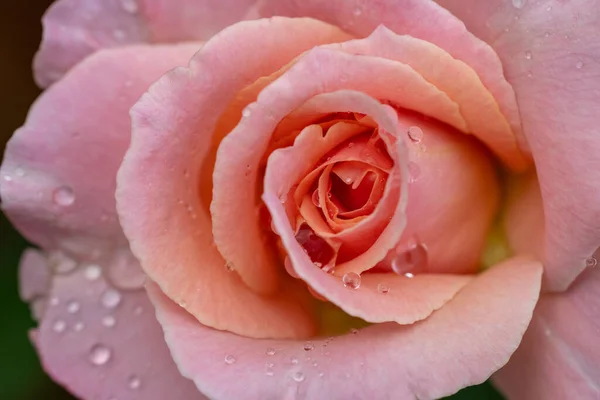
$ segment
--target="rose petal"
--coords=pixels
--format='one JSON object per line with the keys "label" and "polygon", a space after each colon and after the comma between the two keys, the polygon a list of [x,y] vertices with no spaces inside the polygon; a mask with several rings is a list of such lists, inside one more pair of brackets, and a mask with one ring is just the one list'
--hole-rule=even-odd
{"label": "rose petal", "polygon": [[35,338],[35,344],[45,370],[58,382],[79,398],[160,399],[206,399],[197,390],[192,383],[180,375],[165,344],[163,336],[145,292],[139,291],[117,292],[100,275],[91,280],[83,268],[71,274],[55,276],[52,281],[52,288],[49,294],[49,303]]}
{"label": "rose petal", "polygon": [[[165,336],[182,374],[194,380],[198,388],[214,399],[257,398],[268,400],[325,398],[335,400],[372,398],[374,389],[390,398],[410,398],[431,399],[446,396],[465,386],[481,383],[506,362],[517,346],[529,322],[538,297],[542,267],[539,263],[516,258],[492,268],[465,288],[448,304],[425,321],[406,327],[390,324],[367,327],[354,335],[350,334],[332,339],[316,339],[307,343],[276,340],[253,340],[204,327],[171,302],[154,286],[149,286],[149,293],[158,310],[158,317],[165,331]],[[231,376],[239,378],[232,382]]]}
{"label": "rose petal", "polygon": [[511,6],[510,2],[446,1],[442,2],[467,23],[472,31],[492,44],[504,62],[507,76],[516,91],[523,118],[523,128],[529,142],[537,168],[545,212],[545,282],[551,290],[564,290],[577,276],[585,266],[585,260],[600,246],[600,204],[597,200],[600,195],[600,157],[600,116],[596,111],[600,98],[600,67],[597,62],[598,44],[596,40],[600,27],[600,13],[596,12],[599,1],[577,0],[564,3],[560,1],[528,2],[521,10]]}
{"label": "rose petal", "polygon": [[21,298],[26,301],[34,300],[36,297],[45,296],[50,288],[51,272],[45,258],[41,252],[33,249],[27,249],[21,257],[19,272],[19,293]]}
{"label": "rose petal", "polygon": [[[200,202],[197,183],[203,159],[210,150],[211,134],[219,117],[239,90],[284,65],[299,53],[320,43],[348,37],[336,28],[313,20],[276,18],[240,23],[226,30],[207,43],[192,61],[189,69],[176,69],[157,82],[132,110],[133,122],[133,141],[119,173],[119,188],[117,195],[120,217],[133,251],[150,277],[158,283],[167,295],[182,305],[206,325],[253,337],[304,337],[313,333],[314,325],[306,304],[308,295],[301,285],[290,282],[285,276],[279,263],[257,264],[259,249],[255,248],[249,253],[236,253],[245,262],[221,257],[214,244],[227,244],[237,251],[253,238],[241,220],[222,225],[218,215],[214,220],[214,229]],[[261,289],[276,295],[272,298],[261,297],[245,286],[249,276],[255,290]],[[227,197],[227,214],[233,214],[240,199]],[[305,32],[292,43],[283,39],[291,32]],[[256,220],[256,208],[246,217]],[[228,272],[226,264],[235,269],[237,273]],[[225,256],[229,255],[222,246],[218,248]],[[246,67],[242,74],[239,69],[242,64]],[[245,197],[242,205],[251,203]],[[231,163],[242,156],[236,154]],[[242,175],[247,171],[244,163]]]}
{"label": "rose petal", "polygon": [[[366,37],[381,24],[399,34],[406,34],[432,43],[446,51],[455,58],[464,62],[476,71],[483,84],[492,94],[517,137],[521,138],[520,117],[513,90],[504,77],[501,63],[494,51],[485,43],[466,30],[464,24],[444,9],[431,1],[413,0],[267,0],[262,3],[261,14],[265,16],[277,15],[300,16],[310,16],[340,26],[347,31],[360,37]],[[470,10],[467,6],[463,10]],[[488,21],[482,18],[482,22]]]}
{"label": "rose petal", "polygon": [[101,51],[87,59],[71,71],[62,81],[45,92],[32,107],[24,126],[17,131],[8,143],[0,173],[0,193],[4,211],[19,231],[31,241],[46,249],[61,249],[82,259],[94,258],[116,247],[129,247],[116,217],[115,203],[116,173],[130,141],[130,122],[128,110],[150,84],[173,66],[185,63],[198,48],[198,43],[173,46],[141,46]]}
{"label": "rose petal", "polygon": [[141,43],[158,43],[181,42],[196,40],[206,40],[227,26],[244,18],[256,0],[104,0],[100,2],[93,0],[58,0],[48,10],[43,18],[44,34],[40,49],[35,59],[34,66],[37,81],[40,86],[46,87],[58,80],[72,67],[89,55],[102,48],[117,47]]}
{"label": "rose petal", "polygon": [[583,273],[565,293],[543,296],[535,311],[531,325],[524,337],[523,342],[508,364],[494,376],[494,381],[510,399],[593,399],[600,397],[600,348],[596,345],[600,326],[597,311],[600,307],[600,298],[598,290],[600,283],[600,271],[592,269]]}

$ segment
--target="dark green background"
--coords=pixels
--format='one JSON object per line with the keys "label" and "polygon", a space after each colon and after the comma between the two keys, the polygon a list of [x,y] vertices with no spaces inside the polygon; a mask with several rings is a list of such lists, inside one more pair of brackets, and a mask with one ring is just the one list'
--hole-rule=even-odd
{"label": "dark green background", "polygon": [[[73,399],[66,392],[52,382],[44,373],[40,366],[37,356],[28,340],[27,331],[34,326],[27,305],[20,301],[18,294],[17,267],[20,255],[27,243],[10,225],[4,216],[0,213],[0,308],[3,322],[0,331],[0,399],[7,400]],[[52,0],[20,0],[16,1],[2,0],[0,4],[0,135],[3,155],[4,145],[14,130],[22,124],[30,104],[40,92],[33,82],[31,74],[31,61],[38,46],[41,35],[40,17]],[[457,400],[477,399],[482,400],[501,400],[502,398],[489,383],[466,389],[451,398]],[[436,373],[433,365],[431,373]]]}

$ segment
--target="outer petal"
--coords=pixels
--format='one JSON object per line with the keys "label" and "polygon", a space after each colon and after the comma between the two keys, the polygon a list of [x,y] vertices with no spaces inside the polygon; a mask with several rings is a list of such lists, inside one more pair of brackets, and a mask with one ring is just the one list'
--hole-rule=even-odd
{"label": "outer petal", "polygon": [[86,399],[107,399],[111,398],[126,399],[162,400],[167,398],[177,400],[206,399],[197,390],[192,383],[180,375],[165,344],[162,332],[155,318],[153,308],[144,291],[119,292],[104,279],[92,265],[80,269],[71,274],[54,276],[48,298],[48,305],[35,335],[35,344],[45,369],[53,378],[78,397]]}
{"label": "outer petal", "polygon": [[2,207],[15,226],[31,241],[46,249],[60,248],[83,259],[99,257],[117,247],[128,247],[116,216],[115,203],[116,173],[130,141],[130,125],[128,110],[151,83],[172,67],[186,62],[198,48],[198,43],[174,46],[139,46],[100,52],[77,66],[61,82],[44,93],[33,106],[23,127],[19,129],[9,141],[1,169],[0,194],[2,198]]}
{"label": "outer petal", "polygon": [[338,25],[350,33],[363,37],[368,35],[378,26],[382,24],[399,34],[405,34],[431,42],[446,51],[455,58],[464,62],[476,71],[485,87],[491,92],[518,138],[521,132],[519,114],[513,91],[504,78],[501,64],[493,50],[486,44],[467,31],[463,23],[448,12],[431,1],[413,0],[265,0],[262,4],[262,15],[311,16]]}
{"label": "outer petal", "polygon": [[520,9],[505,1],[445,0],[440,2],[461,18],[473,32],[492,44],[504,63],[507,75],[516,92],[523,118],[523,128],[529,142],[537,168],[545,214],[545,281],[550,289],[562,290],[568,286],[585,266],[585,261],[600,245],[600,176],[600,116],[596,110],[600,100],[600,65],[597,61],[600,48],[596,39],[600,33],[600,0],[550,1],[528,1]]}
{"label": "outer petal", "polygon": [[206,40],[227,26],[244,18],[256,0],[121,0],[58,0],[48,10],[43,18],[44,35],[41,47],[35,59],[34,67],[38,84],[43,87],[48,86],[60,78],[72,67],[87,56],[100,49],[142,43],[182,42],[196,40]]}
{"label": "outer petal", "polygon": [[600,348],[597,344],[600,325],[598,314],[600,307],[600,295],[598,289],[600,282],[600,271],[593,269],[583,273],[565,293],[543,296],[535,311],[531,325],[524,337],[523,342],[508,364],[495,375],[495,382],[508,397],[515,400],[544,399],[600,399]]}
{"label": "outer petal", "polygon": [[215,399],[259,398],[264,400],[311,399],[353,400],[373,398],[373,390],[383,399],[433,399],[448,395],[465,386],[482,382],[494,371],[505,363],[518,345],[531,317],[538,296],[542,269],[540,264],[522,259],[509,261],[489,270],[462,290],[452,301],[425,321],[404,328],[395,324],[383,324],[366,328],[357,333],[336,338],[315,340],[308,343],[276,340],[255,340],[213,330],[201,325],[162,295],[156,286],[150,286],[149,291],[164,329],[167,342],[182,373],[194,380],[199,389]]}

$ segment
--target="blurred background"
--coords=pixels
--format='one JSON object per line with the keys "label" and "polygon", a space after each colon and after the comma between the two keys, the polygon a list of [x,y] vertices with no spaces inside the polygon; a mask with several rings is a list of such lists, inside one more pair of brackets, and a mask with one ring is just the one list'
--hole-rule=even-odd
{"label": "blurred background", "polygon": [[[2,213],[0,213],[0,314],[3,319],[0,330],[0,400],[59,400],[74,399],[69,394],[49,379],[42,369],[36,354],[28,339],[27,332],[36,325],[31,318],[28,306],[19,299],[18,292],[17,268],[20,255],[27,243],[11,226]],[[23,122],[30,105],[40,92],[33,82],[31,70],[31,63],[41,37],[41,16],[53,0],[25,0],[13,1],[3,0],[0,5],[0,154],[4,154],[4,146],[12,134]],[[503,400],[489,383],[474,387],[468,388],[449,398],[453,400]]]}

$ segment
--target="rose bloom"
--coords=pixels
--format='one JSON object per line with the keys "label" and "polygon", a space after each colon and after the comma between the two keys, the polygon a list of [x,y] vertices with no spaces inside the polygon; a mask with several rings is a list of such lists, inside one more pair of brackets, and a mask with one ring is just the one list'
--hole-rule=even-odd
{"label": "rose bloom", "polygon": [[45,13],[43,41],[34,65],[37,82],[46,89],[8,144],[1,172],[2,207],[17,229],[38,248],[26,250],[20,265],[22,298],[29,302],[40,326],[30,334],[47,373],[81,399],[264,399],[435,399],[491,378],[510,399],[600,399],[600,280],[594,253],[600,243],[600,47],[600,2],[593,0],[551,1],[533,0],[261,0],[59,0]]}

